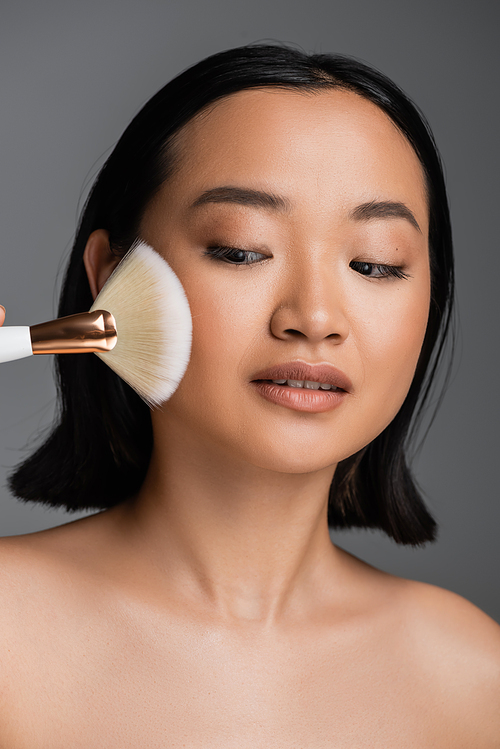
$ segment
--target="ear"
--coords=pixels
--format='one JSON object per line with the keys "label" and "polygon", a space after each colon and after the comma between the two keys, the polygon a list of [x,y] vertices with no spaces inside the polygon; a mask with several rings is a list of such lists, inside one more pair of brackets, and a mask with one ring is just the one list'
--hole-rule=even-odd
{"label": "ear", "polygon": [[94,300],[121,259],[112,253],[109,242],[109,233],[103,229],[98,229],[89,236],[83,255],[83,259],[89,282],[89,283]]}

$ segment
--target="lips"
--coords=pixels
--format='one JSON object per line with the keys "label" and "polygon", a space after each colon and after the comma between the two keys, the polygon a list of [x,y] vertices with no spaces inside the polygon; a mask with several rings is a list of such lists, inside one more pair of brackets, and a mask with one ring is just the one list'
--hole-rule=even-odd
{"label": "lips", "polygon": [[331,365],[323,363],[319,364],[310,364],[300,361],[295,361],[282,364],[277,364],[259,372],[252,378],[253,382],[284,380],[305,381],[327,384],[334,388],[344,391],[348,393],[352,392],[353,386],[347,375]]}
{"label": "lips", "polygon": [[284,408],[302,412],[317,414],[331,411],[339,407],[353,390],[353,386],[347,375],[329,364],[310,364],[300,361],[296,361],[272,366],[257,373],[250,383],[259,395],[267,401]]}

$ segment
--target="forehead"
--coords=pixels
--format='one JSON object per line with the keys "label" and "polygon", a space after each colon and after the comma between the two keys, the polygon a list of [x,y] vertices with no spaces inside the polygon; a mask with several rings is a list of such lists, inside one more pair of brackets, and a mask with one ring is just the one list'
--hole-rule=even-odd
{"label": "forehead", "polygon": [[179,161],[175,180],[180,188],[195,191],[221,185],[241,185],[258,189],[269,188],[301,203],[314,202],[316,209],[342,203],[345,208],[375,199],[400,200],[417,212],[424,226],[427,220],[427,202],[423,170],[413,148],[388,116],[373,103],[352,92],[338,89],[325,89],[319,92],[303,92],[266,88],[242,91],[229,96],[205,109],[184,127],[177,138]]}

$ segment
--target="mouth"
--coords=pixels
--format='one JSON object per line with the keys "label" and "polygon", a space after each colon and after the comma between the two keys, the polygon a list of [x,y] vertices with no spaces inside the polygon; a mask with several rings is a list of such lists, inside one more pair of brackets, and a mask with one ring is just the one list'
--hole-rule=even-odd
{"label": "mouth", "polygon": [[252,384],[264,399],[275,404],[294,410],[318,413],[329,411],[339,406],[347,395],[352,391],[353,387],[348,377],[341,371],[328,364],[310,364],[306,362],[297,361],[271,367],[261,372],[252,380]]}
{"label": "mouth", "polygon": [[301,388],[309,390],[336,391],[342,389],[327,383],[322,383],[308,380],[279,379],[275,380],[255,380],[255,382],[263,382],[272,383],[276,385],[299,389]]}
{"label": "mouth", "polygon": [[282,386],[299,389],[328,391],[329,390],[340,390],[350,393],[353,389],[353,385],[345,373],[329,364],[325,363],[312,364],[298,360],[291,362],[274,365],[257,373],[253,378],[253,382],[270,382]]}

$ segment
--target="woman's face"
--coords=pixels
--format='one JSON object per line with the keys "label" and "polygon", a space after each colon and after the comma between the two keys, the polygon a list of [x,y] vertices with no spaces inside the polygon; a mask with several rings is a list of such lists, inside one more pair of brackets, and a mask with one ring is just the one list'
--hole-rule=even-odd
{"label": "woman's face", "polygon": [[[227,461],[243,461],[282,472],[303,473],[328,467],[358,451],[380,433],[396,415],[411,384],[426,329],[430,295],[427,200],[421,166],[411,146],[382,111],[354,93],[332,90],[311,94],[273,89],[241,91],[214,105],[183,128],[176,145],[177,169],[147,209],[141,228],[142,237],[167,259],[185,288],[193,316],[193,351],[185,376],[172,398],[153,417],[155,429],[179,434],[186,448],[221,451]],[[270,380],[307,380],[339,388],[334,390],[298,388]]]}

